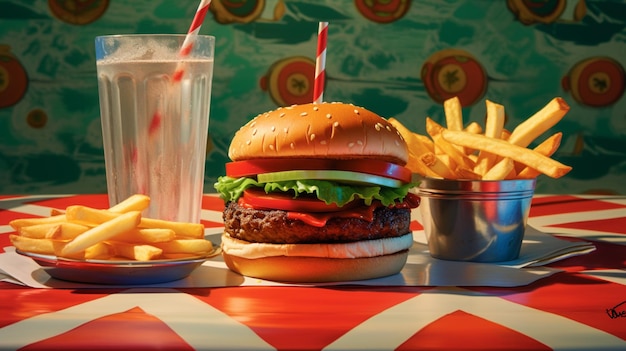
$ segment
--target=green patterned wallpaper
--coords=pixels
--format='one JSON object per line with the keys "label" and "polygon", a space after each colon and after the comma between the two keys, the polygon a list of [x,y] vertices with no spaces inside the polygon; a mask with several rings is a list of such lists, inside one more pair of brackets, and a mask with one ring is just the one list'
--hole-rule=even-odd
{"label": "green patterned wallpaper", "polygon": [[[426,115],[443,124],[444,119],[441,99],[451,93],[461,97],[465,122],[485,120],[485,98],[506,106],[507,128],[512,128],[556,96],[561,96],[571,105],[571,112],[553,129],[564,131],[564,140],[555,158],[575,168],[566,177],[556,180],[541,175],[536,191],[543,193],[603,193],[626,194],[626,99],[624,95],[624,67],[626,63],[626,2],[621,0],[353,0],[214,0],[200,33],[216,35],[217,43],[205,187],[211,193],[214,180],[222,174],[230,138],[238,127],[257,114],[283,105],[311,101],[317,25],[319,20],[329,21],[325,100],[350,102],[370,109],[385,117],[395,117],[416,132],[424,133]],[[94,55],[94,36],[121,33],[185,33],[198,5],[197,1],[145,0],[0,0],[0,193],[106,193]],[[434,64],[455,66],[458,72],[447,86],[432,68]]]}

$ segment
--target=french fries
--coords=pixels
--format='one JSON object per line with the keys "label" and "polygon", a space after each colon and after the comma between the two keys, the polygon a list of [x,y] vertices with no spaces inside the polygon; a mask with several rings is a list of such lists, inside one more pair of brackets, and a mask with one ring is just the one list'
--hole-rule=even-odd
{"label": "french fries", "polygon": [[20,235],[10,234],[9,237],[13,245],[18,249],[23,251],[41,254],[54,254],[55,250],[54,247],[53,240],[48,239],[44,239],[32,238]]}
{"label": "french fries", "polygon": [[551,100],[547,105],[523,122],[518,125],[512,132],[508,140],[511,143],[522,147],[526,147],[540,135],[559,122],[565,115],[569,111],[569,107],[563,99],[558,97]]}
{"label": "french fries", "polygon": [[461,109],[461,105],[460,101],[458,97],[455,97],[445,100],[443,106],[445,112],[447,128],[450,130],[459,131],[463,129],[463,122]]}
{"label": "french fries", "polygon": [[[505,119],[504,108],[503,106],[487,100],[486,102],[487,110],[487,116],[485,126],[485,136],[492,138],[499,138],[502,134]],[[477,174],[485,174],[495,165],[498,160],[498,155],[489,152],[484,150],[480,150],[477,156],[476,166],[475,169]]]}
{"label": "french fries", "polygon": [[487,112],[484,129],[475,121],[463,127],[461,104],[457,98],[450,98],[443,103],[447,126],[443,126],[426,116],[426,132],[430,138],[426,136],[412,132],[395,119],[390,120],[407,142],[409,149],[409,160],[407,167],[417,174],[427,177],[451,179],[491,180],[536,178],[541,173],[553,178],[562,177],[573,169],[551,158],[558,148],[562,138],[562,133],[558,132],[549,137],[532,149],[527,148],[540,136],[560,121],[569,110],[567,103],[561,97],[555,97],[533,115],[521,123],[510,132],[504,128],[505,120],[505,113],[502,105],[486,100]]}
{"label": "french fries", "polygon": [[12,220],[9,224],[14,230],[19,231],[23,227],[39,224],[43,224],[52,223],[57,224],[65,222],[66,218],[64,214],[60,214],[54,216],[38,218],[28,218],[18,219]]}
{"label": "french fries", "polygon": [[158,259],[208,257],[214,250],[212,243],[204,239],[204,228],[203,224],[167,221],[142,217],[141,212],[149,206],[150,198],[144,195],[134,195],[116,205],[105,210],[79,205],[68,206],[64,211],[56,210],[52,217],[17,219],[8,223],[17,233],[8,235],[12,243],[20,251],[78,259],[127,260],[148,261]]}
{"label": "french fries", "polygon": [[107,209],[111,212],[123,213],[131,211],[142,211],[148,208],[150,203],[150,199],[148,196],[141,194],[134,194],[129,197],[123,201]]}
{"label": "french fries", "polygon": [[464,153],[460,147],[454,145],[444,138],[442,134],[446,129],[427,116],[426,121],[426,129],[428,134],[430,135],[434,142],[436,150],[448,156],[449,160],[447,158],[441,159],[447,164],[449,168],[454,169],[458,167],[472,169],[475,162]]}
{"label": "french fries", "polygon": [[39,239],[44,238],[50,239],[65,240],[72,239],[81,234],[90,228],[87,226],[69,222],[65,223],[45,223],[26,226],[22,227],[19,231],[22,236]]}
{"label": "french fries", "polygon": [[508,142],[500,139],[491,138],[481,135],[455,131],[443,131],[442,135],[444,139],[453,144],[475,148],[479,150],[510,158],[514,160],[549,176],[553,178],[559,178],[571,171],[571,167],[564,165],[559,162],[534,151]]}
{"label": "french fries", "polygon": [[430,138],[424,135],[418,134],[412,132],[397,120],[391,117],[389,121],[398,131],[406,141],[408,144],[414,146],[409,149],[409,159],[407,165],[407,167],[416,173],[432,177],[437,177],[440,176],[436,173],[428,166],[424,163],[423,158],[425,154],[434,152],[434,144]]}
{"label": "french fries", "polygon": [[61,251],[61,256],[69,256],[85,250],[89,247],[109,239],[113,237],[136,228],[140,222],[141,214],[139,211],[130,211],[105,222],[88,230],[67,243]]}
{"label": "french fries", "polygon": [[505,179],[510,173],[514,167],[514,161],[510,158],[507,157],[502,159],[498,162],[492,167],[482,176],[481,180],[498,180]]}

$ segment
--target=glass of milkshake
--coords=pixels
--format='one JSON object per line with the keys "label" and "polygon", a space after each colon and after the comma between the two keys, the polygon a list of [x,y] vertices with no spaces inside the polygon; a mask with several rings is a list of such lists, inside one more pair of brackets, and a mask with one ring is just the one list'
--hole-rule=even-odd
{"label": "glass of milkshake", "polygon": [[186,35],[117,35],[96,37],[95,44],[101,117],[108,195],[111,206],[134,194],[150,195],[151,203],[144,216],[175,221],[199,222],[203,190],[214,54],[215,37],[198,35],[191,50],[184,53],[180,50]]}

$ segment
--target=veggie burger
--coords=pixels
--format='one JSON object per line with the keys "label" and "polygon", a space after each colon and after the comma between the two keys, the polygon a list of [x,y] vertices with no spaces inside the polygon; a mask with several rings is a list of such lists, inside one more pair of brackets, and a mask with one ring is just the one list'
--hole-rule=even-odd
{"label": "veggie burger", "polygon": [[225,230],[222,236],[222,254],[227,265],[231,270],[246,276],[277,281],[302,282],[321,282],[368,279],[391,275],[399,272],[405,264],[413,241],[410,226],[411,209],[419,206],[419,198],[408,191],[412,187],[410,170],[404,167],[408,158],[408,148],[400,133],[387,120],[364,108],[342,103],[323,103],[291,106],[260,114],[238,130],[232,140],[229,151],[232,162],[226,164],[226,175],[219,178],[214,186],[226,203],[223,215]]}

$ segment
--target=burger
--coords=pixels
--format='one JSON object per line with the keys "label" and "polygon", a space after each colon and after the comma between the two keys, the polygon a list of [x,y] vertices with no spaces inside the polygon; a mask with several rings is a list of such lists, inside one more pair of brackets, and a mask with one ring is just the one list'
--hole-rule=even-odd
{"label": "burger", "polygon": [[321,103],[289,106],[258,115],[238,130],[233,137],[228,153],[232,161],[225,165],[226,175],[218,178],[214,186],[226,203],[223,217],[225,229],[222,238],[222,254],[227,267],[242,275],[275,281],[296,282],[326,282],[371,279],[399,273],[405,264],[413,241],[410,228],[411,210],[419,205],[419,198],[410,191],[412,174],[406,167],[408,148],[400,133],[387,120],[364,108],[344,103]]}

